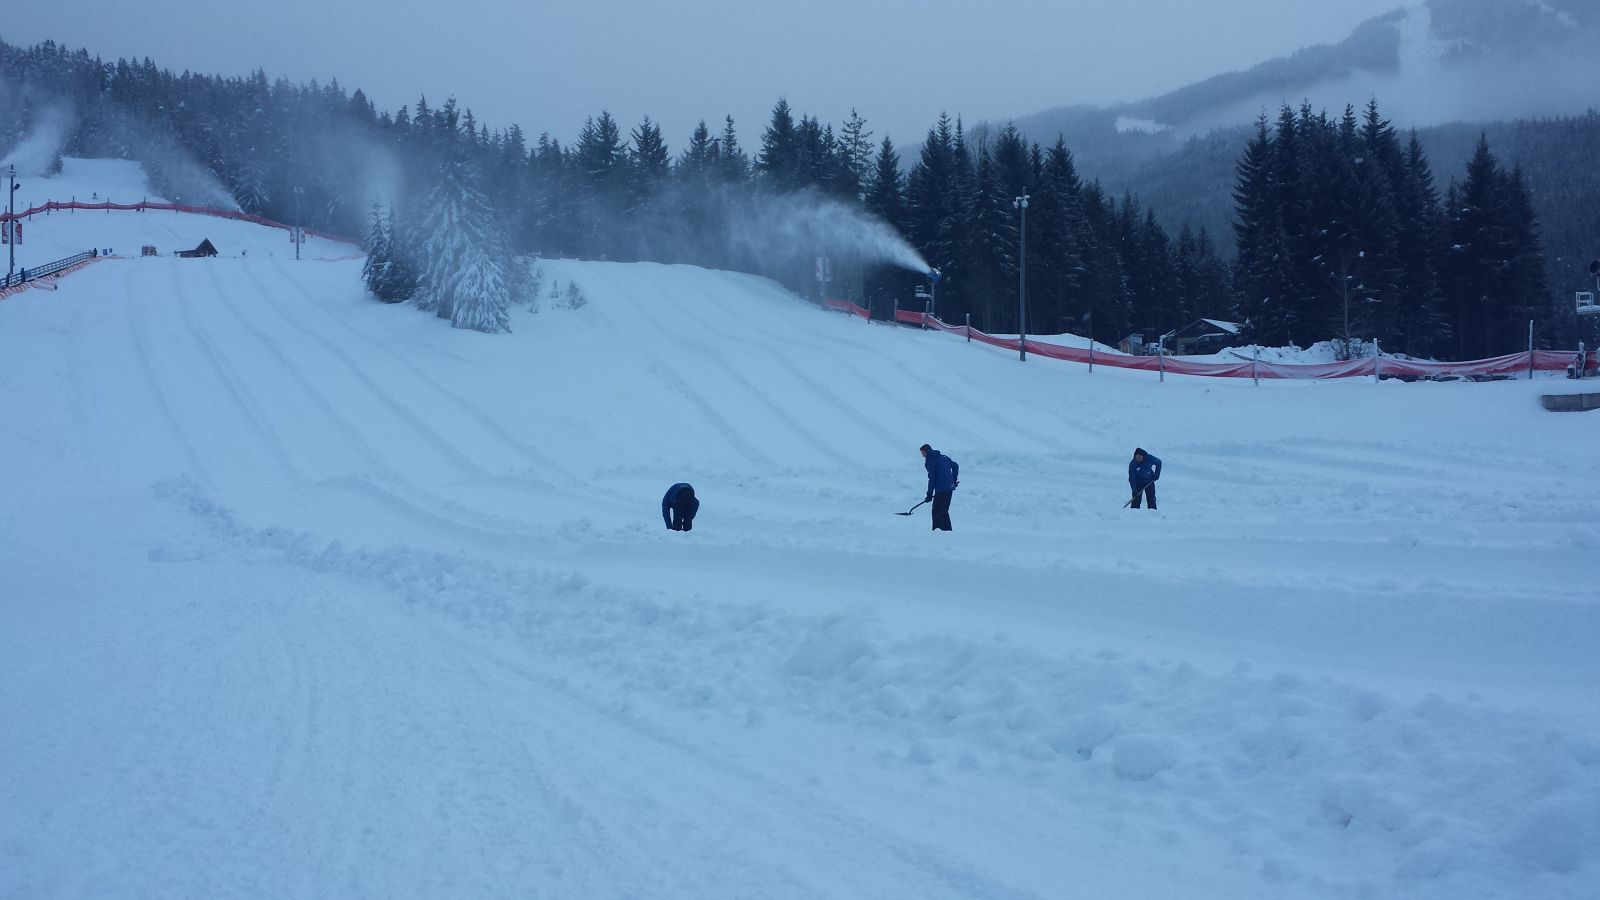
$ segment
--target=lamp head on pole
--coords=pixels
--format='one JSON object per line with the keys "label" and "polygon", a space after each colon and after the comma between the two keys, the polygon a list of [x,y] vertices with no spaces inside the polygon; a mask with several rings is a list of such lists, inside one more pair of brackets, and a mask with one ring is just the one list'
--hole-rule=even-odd
{"label": "lamp head on pole", "polygon": [[1025,194],[1018,197],[1014,198],[1014,207],[1018,209],[1026,209],[1029,204],[1030,195]]}
{"label": "lamp head on pole", "polygon": [[937,284],[940,280],[942,276],[940,270],[935,267],[931,267],[928,273],[928,277],[931,283]]}

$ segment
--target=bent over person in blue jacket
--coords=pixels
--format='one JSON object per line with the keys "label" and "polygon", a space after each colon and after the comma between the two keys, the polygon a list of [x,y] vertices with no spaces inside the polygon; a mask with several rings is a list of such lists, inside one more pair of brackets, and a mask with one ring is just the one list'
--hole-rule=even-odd
{"label": "bent over person in blue jacket", "polygon": [[949,514],[953,490],[959,485],[959,465],[951,459],[924,443],[919,449],[925,459],[925,466],[928,476],[928,491],[924,502],[932,501],[932,530],[953,531]]}
{"label": "bent over person in blue jacket", "polygon": [[695,495],[693,487],[687,483],[676,483],[669,488],[662,500],[662,513],[665,524],[669,530],[688,531],[692,529],[692,522],[699,509],[699,502]]}
{"label": "bent over person in blue jacket", "polygon": [[1160,478],[1162,464],[1160,459],[1147,453],[1143,448],[1136,448],[1128,469],[1129,483],[1133,493],[1131,504],[1132,508],[1140,508],[1141,494],[1148,499],[1148,505],[1151,510],[1156,510],[1155,482]]}

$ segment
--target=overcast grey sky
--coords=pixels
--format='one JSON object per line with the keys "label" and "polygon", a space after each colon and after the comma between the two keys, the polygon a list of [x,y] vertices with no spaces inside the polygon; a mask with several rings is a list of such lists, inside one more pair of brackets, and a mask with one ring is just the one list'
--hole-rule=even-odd
{"label": "overcast grey sky", "polygon": [[675,153],[702,117],[717,130],[724,114],[733,114],[745,148],[755,146],[775,99],[784,95],[795,110],[838,124],[856,107],[879,139],[888,133],[902,149],[919,142],[942,109],[975,120],[1020,116],[1065,103],[1136,100],[1316,43],[1339,41],[1361,20],[1403,5],[1399,0],[1107,0],[1004,0],[952,3],[900,0],[828,0],[768,6],[743,0],[675,0],[671,3],[582,0],[217,0],[199,5],[187,0],[13,0],[0,24],[0,38],[17,45],[51,40],[109,58],[149,56],[165,68],[239,76],[257,68],[299,82],[336,77],[349,90],[361,87],[381,109],[392,110],[425,94],[432,105],[452,96],[493,128],[519,123],[531,138],[545,130],[567,143],[587,118],[607,108],[629,129],[647,114],[660,122]]}

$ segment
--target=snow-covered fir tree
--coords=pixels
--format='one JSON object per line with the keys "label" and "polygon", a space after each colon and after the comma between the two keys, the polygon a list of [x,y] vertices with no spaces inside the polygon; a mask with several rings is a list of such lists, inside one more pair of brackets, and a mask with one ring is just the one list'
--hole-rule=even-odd
{"label": "snow-covered fir tree", "polygon": [[406,240],[396,229],[392,207],[385,212],[381,204],[373,203],[368,235],[363,245],[367,258],[363,268],[363,277],[369,291],[378,299],[387,303],[396,303],[411,299],[416,292],[417,280]]}
{"label": "snow-covered fir tree", "polygon": [[363,243],[363,249],[367,256],[363,266],[363,280],[369,292],[380,299],[385,299],[382,288],[385,271],[392,259],[389,228],[384,216],[381,204],[374,202],[372,206],[368,234]]}
{"label": "snow-covered fir tree", "polygon": [[456,156],[445,163],[429,196],[420,228],[421,275],[414,303],[421,309],[435,312],[439,317],[450,319],[453,326],[491,333],[509,332],[510,281],[505,270],[511,252],[485,196],[477,189],[471,168],[464,158]]}
{"label": "snow-covered fir tree", "polygon": [[467,249],[463,257],[463,266],[452,284],[452,326],[490,334],[505,333],[511,331],[508,311],[509,299],[506,259],[504,255],[494,253],[482,245],[476,243]]}

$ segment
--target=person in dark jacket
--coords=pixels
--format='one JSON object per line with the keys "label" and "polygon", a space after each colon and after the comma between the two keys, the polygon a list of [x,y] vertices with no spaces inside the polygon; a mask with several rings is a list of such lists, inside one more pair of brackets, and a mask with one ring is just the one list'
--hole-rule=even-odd
{"label": "person in dark jacket", "polygon": [[953,531],[949,514],[953,490],[959,485],[959,465],[953,460],[924,443],[919,449],[924,458],[928,479],[927,495],[924,502],[932,501],[932,530]]}
{"label": "person in dark jacket", "polygon": [[1147,453],[1143,448],[1136,448],[1128,468],[1129,483],[1133,493],[1131,504],[1132,508],[1141,508],[1141,494],[1148,499],[1148,505],[1151,510],[1156,510],[1155,482],[1160,478],[1162,464],[1160,459]]}
{"label": "person in dark jacket", "polygon": [[692,486],[687,483],[676,483],[669,488],[662,500],[662,513],[664,522],[669,530],[688,531],[692,529],[692,522],[698,511],[700,505]]}

